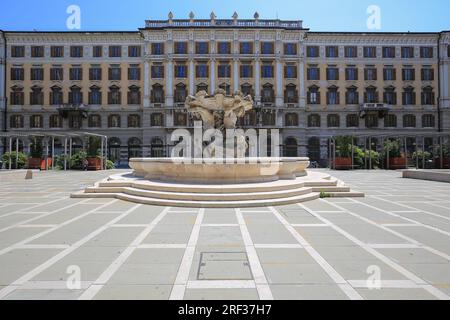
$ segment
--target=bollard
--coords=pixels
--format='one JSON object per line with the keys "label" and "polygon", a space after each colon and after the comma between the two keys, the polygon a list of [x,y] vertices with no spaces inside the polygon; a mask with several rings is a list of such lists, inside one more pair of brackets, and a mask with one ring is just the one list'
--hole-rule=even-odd
{"label": "bollard", "polygon": [[33,174],[32,170],[27,170],[26,177],[25,175],[25,180],[29,180],[33,179]]}

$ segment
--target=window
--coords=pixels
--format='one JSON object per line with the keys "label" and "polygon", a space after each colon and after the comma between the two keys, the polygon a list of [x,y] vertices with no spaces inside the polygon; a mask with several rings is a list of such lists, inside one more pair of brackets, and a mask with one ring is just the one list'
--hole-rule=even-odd
{"label": "window", "polygon": [[34,81],[43,81],[44,79],[44,69],[41,67],[34,67],[30,69],[31,76],[31,80]]}
{"label": "window", "polygon": [[339,115],[335,114],[331,114],[327,116],[327,127],[330,128],[335,128],[340,127],[340,119]]}
{"label": "window", "polygon": [[261,54],[274,54],[274,43],[272,42],[261,42]]}
{"label": "window", "polygon": [[339,80],[339,69],[336,67],[328,67],[326,72],[327,74],[327,80]]}
{"label": "window", "polygon": [[413,68],[404,68],[402,71],[402,77],[403,81],[414,81],[415,79],[415,69]]}
{"label": "window", "polygon": [[367,46],[363,48],[364,56],[364,58],[376,58],[376,47],[372,46]]}
{"label": "window", "polygon": [[246,83],[241,85],[241,91],[244,96],[250,95],[252,96],[254,95],[252,85]]}
{"label": "window", "polygon": [[129,46],[128,49],[128,56],[131,57],[140,57],[141,55],[141,46]]}
{"label": "window", "polygon": [[187,78],[187,71],[188,73],[187,66],[185,65],[176,65],[175,68],[175,77],[178,78]]}
{"label": "window", "polygon": [[275,97],[273,87],[271,84],[265,84],[263,87],[261,95],[261,102],[264,103],[271,103],[275,102]]}
{"label": "window", "polygon": [[50,80],[53,81],[63,81],[63,68],[59,67],[53,67],[51,68],[50,69]]}
{"label": "window", "polygon": [[111,86],[109,89],[108,96],[108,104],[113,105],[117,105],[121,104],[121,92],[119,87],[115,86]]}
{"label": "window", "polygon": [[208,85],[204,84],[205,83],[201,83],[197,85],[196,88],[196,92],[198,92],[203,91],[208,92]]}
{"label": "window", "polygon": [[102,95],[100,87],[96,86],[92,86],[90,89],[89,96],[89,104],[92,105],[101,105],[102,103]]}
{"label": "window", "polygon": [[385,88],[385,90],[383,94],[383,101],[385,104],[392,105],[396,105],[397,103],[397,95],[395,91],[395,88],[391,86],[392,87],[389,87]]}
{"label": "window", "polygon": [[319,47],[317,46],[307,46],[307,57],[319,57]]}
{"label": "window", "polygon": [[11,49],[11,57],[16,58],[21,58],[25,56],[25,47],[23,46],[12,46]]}
{"label": "window", "polygon": [[51,89],[50,96],[50,105],[62,105],[63,103],[63,95],[62,90],[61,88],[57,86],[53,86]]}
{"label": "window", "polygon": [[241,42],[240,45],[240,54],[253,54],[253,43],[251,42]]}
{"label": "window", "polygon": [[250,64],[242,64],[240,67],[240,77],[243,78],[252,78],[253,76],[253,66]]}
{"label": "window", "polygon": [[110,115],[108,118],[108,127],[111,128],[120,128],[121,126],[121,119],[119,115]]}
{"label": "window", "polygon": [[133,105],[137,105],[141,104],[141,97],[140,88],[136,86],[132,86],[129,88],[128,97],[128,104]]}
{"label": "window", "polygon": [[320,69],[317,67],[309,67],[307,70],[307,80],[320,80]]}
{"label": "window", "polygon": [[403,93],[402,96],[402,104],[405,105],[415,105],[416,103],[416,95],[413,87],[409,87],[405,88]]}
{"label": "window", "polygon": [[139,81],[140,79],[140,75],[141,71],[139,65],[130,65],[130,66],[128,69],[128,80],[133,81]]}
{"label": "window", "polygon": [[364,102],[367,103],[378,103],[378,93],[375,87],[367,87],[364,96]]}
{"label": "window", "polygon": [[196,42],[195,46],[196,48],[196,54],[208,54],[209,52],[209,43],[207,42]]}
{"label": "window", "polygon": [[365,80],[368,81],[376,81],[377,79],[377,69],[373,67],[367,67],[364,71],[365,76]]}
{"label": "window", "polygon": [[131,128],[136,128],[140,127],[140,116],[138,115],[129,115],[128,118],[128,127]]}
{"label": "window", "polygon": [[420,57],[423,58],[433,58],[433,47],[420,47]]}
{"label": "window", "polygon": [[111,65],[109,69],[109,72],[108,77],[110,81],[120,81],[121,79],[121,70],[120,66],[116,65]]}
{"label": "window", "polygon": [[12,105],[23,106],[24,102],[24,99],[23,88],[22,88],[15,86],[11,88],[11,97],[10,101]]}
{"label": "window", "polygon": [[217,47],[218,54],[231,54],[231,43],[227,42],[218,42]]}
{"label": "window", "polygon": [[224,90],[227,95],[229,95],[231,91],[231,86],[229,84],[225,83],[221,83],[219,86],[219,90],[220,89]]}
{"label": "window", "polygon": [[186,100],[187,94],[186,85],[182,84],[177,84],[175,88],[174,99],[176,103],[184,103]]}
{"label": "window", "polygon": [[308,127],[315,127],[319,128],[321,125],[321,120],[320,115],[316,114],[312,114],[308,116]]}
{"label": "window", "polygon": [[367,114],[367,115],[365,119],[365,124],[366,128],[377,128],[379,125],[379,119],[378,114],[374,114],[370,113],[372,114]]}
{"label": "window", "polygon": [[338,88],[334,86],[329,88],[328,87],[327,98],[327,104],[330,105],[338,105],[340,102]]}
{"label": "window", "polygon": [[164,93],[163,86],[159,84],[152,85],[151,98],[152,103],[163,103],[165,99],[165,95]]}
{"label": "window", "polygon": [[62,46],[51,46],[51,57],[53,58],[57,58],[64,57],[64,47]]}
{"label": "window", "polygon": [[10,118],[10,127],[15,129],[19,128],[23,128],[24,126],[24,119],[22,115],[12,115]]}
{"label": "window", "polygon": [[11,68],[11,80],[18,81],[23,81],[24,79],[24,69],[21,67],[15,67]]}
{"label": "window", "polygon": [[416,116],[414,115],[408,114],[403,116],[403,127],[408,128],[415,128],[416,126]]}
{"label": "window", "polygon": [[30,105],[43,105],[43,93],[42,88],[35,86],[31,88],[30,99]]}
{"label": "window", "polygon": [[162,113],[152,113],[150,119],[150,123],[152,127],[160,127],[164,126],[164,117]]}
{"label": "window", "polygon": [[263,64],[261,67],[261,77],[264,78],[273,78],[274,73],[274,69],[272,65],[270,64]]}
{"label": "window", "polygon": [[285,78],[292,79],[296,79],[297,77],[297,66],[293,65],[286,65],[285,68],[284,72],[285,74]]}
{"label": "window", "polygon": [[82,125],[82,119],[80,115],[76,114],[69,116],[68,125],[69,123],[69,128],[74,129],[80,129]]}
{"label": "window", "polygon": [[326,57],[331,58],[337,58],[339,56],[338,47],[336,46],[327,46],[326,49]]}
{"label": "window", "polygon": [[39,58],[44,57],[44,46],[31,46],[31,57],[35,58]]}
{"label": "window", "polygon": [[350,114],[346,116],[346,127],[349,128],[355,128],[359,127],[359,118],[357,114]]}
{"label": "window", "polygon": [[43,119],[41,115],[34,115],[30,116],[30,128],[43,128]]}
{"label": "window", "polygon": [[402,47],[401,50],[401,57],[405,59],[415,58],[414,57],[414,47]]}
{"label": "window", "polygon": [[174,45],[174,53],[177,54],[187,54],[187,46],[188,48],[187,42],[175,42]]}
{"label": "window", "polygon": [[395,58],[395,51],[396,53],[395,47],[392,46],[382,47],[382,52],[383,58]]}
{"label": "window", "polygon": [[291,84],[286,85],[285,94],[284,100],[285,98],[285,103],[298,103],[298,93],[295,85]]}
{"label": "window", "polygon": [[359,102],[359,95],[356,87],[348,87],[346,93],[346,104],[358,104]]}
{"label": "window", "polygon": [[109,46],[109,57],[121,57],[122,55],[122,47],[120,46]]}
{"label": "window", "polygon": [[267,110],[269,111],[264,112],[262,116],[262,122],[263,126],[274,126],[276,122],[276,113],[271,110]]}
{"label": "window", "polygon": [[152,43],[151,45],[151,49],[152,55],[163,55],[164,53],[164,43]]}
{"label": "window", "polygon": [[152,65],[151,70],[151,77],[153,78],[160,79],[164,78],[164,66],[162,65]]}
{"label": "window", "polygon": [[69,97],[69,104],[77,105],[81,105],[83,102],[83,96],[81,90],[81,88],[77,86],[73,86],[70,88]]}
{"label": "window", "polygon": [[70,69],[70,80],[73,81],[81,81],[83,77],[83,71],[81,67],[74,67]]}
{"label": "window", "polygon": [[298,118],[298,114],[296,113],[287,113],[285,117],[285,124],[286,126],[297,127],[299,124]]}
{"label": "window", "polygon": [[93,57],[98,58],[103,56],[103,46],[94,46],[93,49]]}
{"label": "window", "polygon": [[309,88],[307,96],[308,104],[320,104],[320,94],[319,89],[317,86],[313,86]]}
{"label": "window", "polygon": [[199,78],[207,78],[209,73],[209,68],[207,64],[200,64],[196,66],[196,77]]}
{"label": "window", "polygon": [[57,128],[62,128],[62,117],[59,115],[51,115],[49,118],[49,127],[54,129]]}
{"label": "window", "polygon": [[393,114],[389,114],[385,116],[384,121],[384,127],[387,128],[396,128],[397,126],[397,116]]}
{"label": "window", "polygon": [[88,126],[91,128],[101,128],[101,116],[97,114],[93,114],[95,115],[90,115],[88,119]]}
{"label": "window", "polygon": [[431,114],[424,114],[422,117],[422,127],[425,128],[434,128],[435,126],[435,116]]}
{"label": "window", "polygon": [[429,87],[425,87],[424,89],[423,87],[421,98],[422,101],[422,105],[434,105],[435,103],[435,95],[433,91],[433,88]]}
{"label": "window", "polygon": [[287,55],[297,55],[297,44],[295,43],[285,43],[284,46],[284,54]]}
{"label": "window", "polygon": [[396,79],[396,69],[392,67],[387,67],[383,69],[383,79],[386,81],[395,81]]}
{"label": "window", "polygon": [[346,59],[347,58],[356,58],[357,56],[357,47],[355,46],[346,46],[344,49]]}
{"label": "window", "polygon": [[231,66],[227,64],[219,64],[218,67],[218,77],[221,78],[230,78],[231,76]]}
{"label": "window", "polygon": [[81,46],[71,46],[70,49],[70,57],[75,58],[79,58],[83,57],[83,47]]}
{"label": "window", "polygon": [[102,79],[102,71],[101,67],[91,67],[89,71],[89,80],[94,81],[101,81]]}
{"label": "window", "polygon": [[187,126],[187,114],[184,112],[175,112],[174,115],[174,125],[177,126]]}
{"label": "window", "polygon": [[421,75],[422,81],[433,81],[434,79],[434,69],[432,68],[423,68],[421,71]]}
{"label": "window", "polygon": [[346,79],[348,81],[357,81],[358,79],[358,69],[355,67],[348,67],[345,69]]}

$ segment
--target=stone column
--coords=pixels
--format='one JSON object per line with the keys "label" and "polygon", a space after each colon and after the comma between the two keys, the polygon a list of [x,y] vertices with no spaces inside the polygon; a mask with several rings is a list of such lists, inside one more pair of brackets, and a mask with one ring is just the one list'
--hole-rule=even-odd
{"label": "stone column", "polygon": [[281,60],[282,59],[277,59],[276,62],[276,106],[279,107],[283,107],[284,103],[283,90],[283,66]]}
{"label": "stone column", "polygon": [[146,108],[150,106],[150,68],[149,63],[147,60],[144,64],[144,108]]}
{"label": "stone column", "polygon": [[238,91],[239,89],[239,68],[238,59],[236,58],[234,59],[233,60],[233,87],[234,93]]}
{"label": "stone column", "polygon": [[254,63],[255,73],[254,72],[255,86],[255,99],[258,103],[259,102],[261,98],[260,93],[261,95],[261,86],[260,84],[261,80],[260,71],[261,73],[261,68],[259,59],[256,59]]}
{"label": "stone column", "polygon": [[171,59],[167,62],[166,67],[166,82],[165,99],[165,103],[167,107],[173,107],[174,100],[173,97],[174,86],[173,85],[173,77],[174,67],[173,62]]}
{"label": "stone column", "polygon": [[195,73],[194,62],[195,61],[191,60],[189,62],[189,93],[190,95],[194,95],[195,93]]}
{"label": "stone column", "polygon": [[299,81],[298,80],[299,88],[299,101],[300,107],[305,108],[306,106],[306,94],[304,70],[304,63],[301,59],[299,63],[298,73]]}
{"label": "stone column", "polygon": [[215,59],[212,59],[210,62],[210,94],[214,95],[216,88],[216,75],[215,77],[216,71],[216,64]]}

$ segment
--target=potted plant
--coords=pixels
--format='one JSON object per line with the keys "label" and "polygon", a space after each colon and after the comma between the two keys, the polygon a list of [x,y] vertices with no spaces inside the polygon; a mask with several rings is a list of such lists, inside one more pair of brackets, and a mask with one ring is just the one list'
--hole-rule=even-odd
{"label": "potted plant", "polygon": [[424,166],[424,162],[427,163],[432,157],[431,153],[424,151],[419,150],[419,151],[413,153],[412,158],[413,156],[414,165],[418,168],[426,168],[426,166]]}
{"label": "potted plant", "polygon": [[86,158],[87,160],[87,153],[83,151],[81,151],[74,154],[73,154],[69,161],[69,165],[67,167],[71,169],[81,170],[83,167],[83,163]]}
{"label": "potted plant", "polygon": [[21,169],[25,168],[27,161],[27,156],[26,154],[21,152],[17,153],[15,152],[17,151],[10,152],[12,153],[6,152],[8,153],[3,154],[2,159],[5,169],[9,169],[10,162],[11,160],[11,169]]}
{"label": "potted plant", "polygon": [[31,169],[40,169],[41,167],[41,163],[43,155],[43,149],[42,144],[40,140],[35,139],[33,143],[30,146],[30,156],[28,160],[28,168]]}
{"label": "potted plant", "polygon": [[89,141],[88,148],[87,156],[88,168],[86,169],[93,170],[102,170],[102,165],[100,151],[100,138],[96,137],[89,137]]}
{"label": "potted plant", "polygon": [[336,152],[332,168],[339,170],[347,170],[352,169],[352,138],[348,136],[344,136],[335,138]]}
{"label": "potted plant", "polygon": [[443,145],[442,148],[442,164],[441,161],[441,150],[439,149],[435,156],[434,163],[435,161],[435,168],[444,169],[449,169],[450,167],[450,145]]}
{"label": "potted plant", "polygon": [[395,169],[405,169],[407,165],[407,160],[405,156],[401,153],[399,141],[397,140],[386,140],[384,143],[384,160],[385,168],[397,170]]}

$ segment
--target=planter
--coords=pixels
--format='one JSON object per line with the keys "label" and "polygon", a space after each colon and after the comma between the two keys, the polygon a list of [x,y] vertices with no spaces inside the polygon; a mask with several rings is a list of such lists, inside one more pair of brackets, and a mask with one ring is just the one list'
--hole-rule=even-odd
{"label": "planter", "polygon": [[441,165],[441,160],[439,157],[434,159],[434,164],[435,168],[440,169],[449,169],[450,167],[450,157],[443,157],[442,160],[442,168]]}
{"label": "planter", "polygon": [[88,164],[88,168],[86,169],[94,171],[102,170],[102,166],[101,159],[96,157],[88,157],[87,160]]}
{"label": "planter", "polygon": [[[406,169],[407,165],[407,159],[404,157],[390,157],[389,160],[389,169],[395,170],[400,169]],[[385,167],[386,168],[388,168],[388,164],[387,160],[384,161]]]}
{"label": "planter", "polygon": [[42,159],[40,158],[28,158],[28,169],[40,169],[41,167],[41,163]]}
{"label": "planter", "polygon": [[40,169],[42,170],[51,169],[52,163],[52,158],[47,158],[47,167],[46,164],[46,160],[44,159],[41,160],[40,165]]}
{"label": "planter", "polygon": [[352,169],[352,158],[350,157],[346,158],[342,157],[336,157],[335,160],[335,162],[332,162],[332,168],[334,168],[337,170],[348,170]]}

